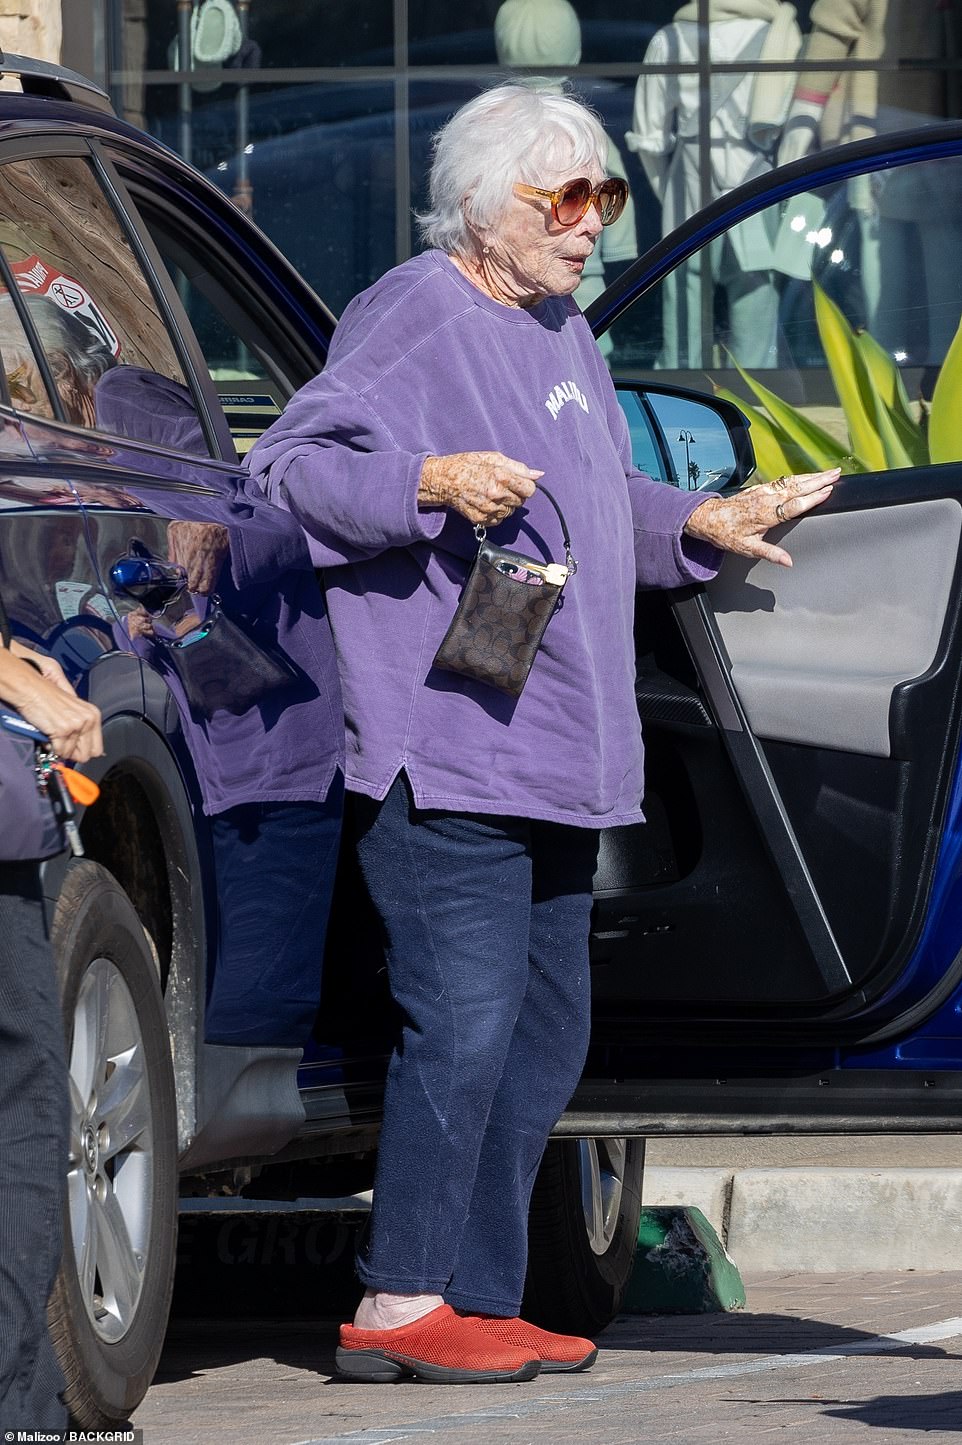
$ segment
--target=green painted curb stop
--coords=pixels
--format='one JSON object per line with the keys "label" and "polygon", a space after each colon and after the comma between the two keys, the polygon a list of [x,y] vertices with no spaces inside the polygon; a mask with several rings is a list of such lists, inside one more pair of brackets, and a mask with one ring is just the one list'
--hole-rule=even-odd
{"label": "green painted curb stop", "polygon": [[622,1308],[625,1313],[683,1314],[740,1310],[746,1305],[746,1294],[739,1272],[727,1254],[715,1231],[701,1211],[693,1207],[653,1207],[642,1210],[634,1268]]}

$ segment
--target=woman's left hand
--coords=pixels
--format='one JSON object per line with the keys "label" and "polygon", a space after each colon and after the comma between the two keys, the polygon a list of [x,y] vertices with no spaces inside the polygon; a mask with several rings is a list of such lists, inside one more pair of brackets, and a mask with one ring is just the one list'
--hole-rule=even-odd
{"label": "woman's left hand", "polygon": [[792,559],[784,549],[764,540],[765,533],[772,527],[796,520],[828,498],[840,474],[839,467],[825,471],[782,478],[773,483],[763,483],[730,497],[711,496],[692,512],[684,528],[686,534],[711,543],[717,547],[744,556],[763,559],[788,567],[792,566]]}

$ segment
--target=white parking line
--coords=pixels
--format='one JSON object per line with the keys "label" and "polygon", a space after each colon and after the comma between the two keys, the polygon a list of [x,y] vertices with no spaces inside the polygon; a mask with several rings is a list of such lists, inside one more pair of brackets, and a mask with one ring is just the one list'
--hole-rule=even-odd
{"label": "white parking line", "polygon": [[517,1404],[508,1403],[478,1411],[432,1417],[415,1424],[376,1427],[296,1442],[296,1445],[383,1445],[498,1420],[527,1420],[584,1404],[620,1400],[694,1383],[798,1369],[853,1356],[879,1354],[896,1351],[911,1345],[931,1344],[962,1336],[962,1316],[888,1335],[875,1336],[838,1346],[828,1346],[804,1353],[772,1355],[732,1364],[713,1366],[593,1388],[589,1386],[563,1394],[535,1396]]}

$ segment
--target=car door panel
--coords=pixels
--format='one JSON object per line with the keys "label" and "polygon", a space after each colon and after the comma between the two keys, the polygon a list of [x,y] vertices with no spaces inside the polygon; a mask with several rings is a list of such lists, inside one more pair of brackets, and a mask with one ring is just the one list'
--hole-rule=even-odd
{"label": "car door panel", "polygon": [[962,511],[958,500],[945,498],[875,510],[815,515],[772,534],[772,539],[788,549],[795,564],[790,570],[773,567],[769,562],[731,558],[706,590],[731,666],[731,675],[753,732],[762,739],[800,743],[861,754],[891,756],[890,711],[895,689],[927,672],[936,658],[958,564]]}
{"label": "car door panel", "polygon": [[[959,747],[962,467],[952,462],[872,472],[847,455],[847,474],[819,513],[772,534],[793,554],[793,569],[728,557],[715,582],[666,599],[638,599],[638,708],[645,730],[648,775],[645,824],[603,844],[592,944],[596,1041],[623,1036],[630,1022],[638,1038],[736,1040],[851,1041],[918,1024],[957,988],[957,947],[947,954],[944,903],[958,868],[951,823]],[[792,399],[777,414],[807,444],[844,436],[847,414],[827,410],[826,360],[811,322],[801,324],[798,282],[785,287],[781,342],[797,369],[765,377],[769,396]],[[853,270],[840,241],[812,270],[843,309],[853,296]],[[752,184],[728,210],[728,222],[782,201],[794,188],[779,173],[766,185]],[[896,144],[897,163],[955,167],[962,128],[930,147]],[[723,230],[721,202],[672,237],[675,260]],[[657,369],[646,382],[615,372],[620,387],[683,395],[687,386],[704,392],[706,378],[679,372],[680,389]],[[635,296],[665,276],[665,244],[638,263]],[[740,383],[721,344],[707,382],[724,397]],[[917,326],[916,313],[890,289],[877,324]],[[853,169],[883,169],[893,162],[880,143],[852,155]],[[836,216],[844,218],[847,180],[838,162],[826,172]],[[595,310],[617,320],[632,282],[623,277]],[[930,358],[955,292],[943,285],[925,354]],[[817,187],[814,164],[786,172],[796,191]],[[754,427],[767,439],[758,409],[765,387],[745,385]],[[707,435],[689,431],[693,458],[707,457]],[[925,373],[930,397],[938,369]]]}

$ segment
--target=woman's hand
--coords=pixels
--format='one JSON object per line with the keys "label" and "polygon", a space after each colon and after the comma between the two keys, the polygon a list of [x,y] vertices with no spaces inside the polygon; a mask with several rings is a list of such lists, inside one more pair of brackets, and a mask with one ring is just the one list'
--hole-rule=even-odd
{"label": "woman's hand", "polygon": [[38,669],[40,675],[62,691],[74,697],[74,691],[67,679],[60,664],[52,657],[37,652],[12,639],[10,646],[10,650],[14,656],[23,659]]}
{"label": "woman's hand", "polygon": [[828,498],[840,473],[839,467],[825,471],[782,478],[773,483],[756,485],[731,497],[716,496],[707,499],[691,513],[684,528],[685,533],[742,556],[759,558],[788,567],[792,566],[792,559],[784,549],[762,540],[770,528],[801,517]]}
{"label": "woman's hand", "polygon": [[428,457],[423,466],[418,488],[418,504],[428,506],[449,506],[475,525],[492,526],[502,522],[536,491],[536,481],[544,474],[498,452],[484,451]]}
{"label": "woman's hand", "polygon": [[0,646],[0,695],[7,704],[16,709],[31,723],[49,736],[54,750],[62,757],[81,763],[104,754],[100,712],[97,707],[78,698],[64,677],[63,684],[42,675],[23,658]]}
{"label": "woman's hand", "polygon": [[171,521],[168,526],[168,544],[169,560],[184,567],[187,574],[187,590],[198,595],[209,595],[215,591],[221,568],[229,552],[229,531],[222,524],[191,521]]}

